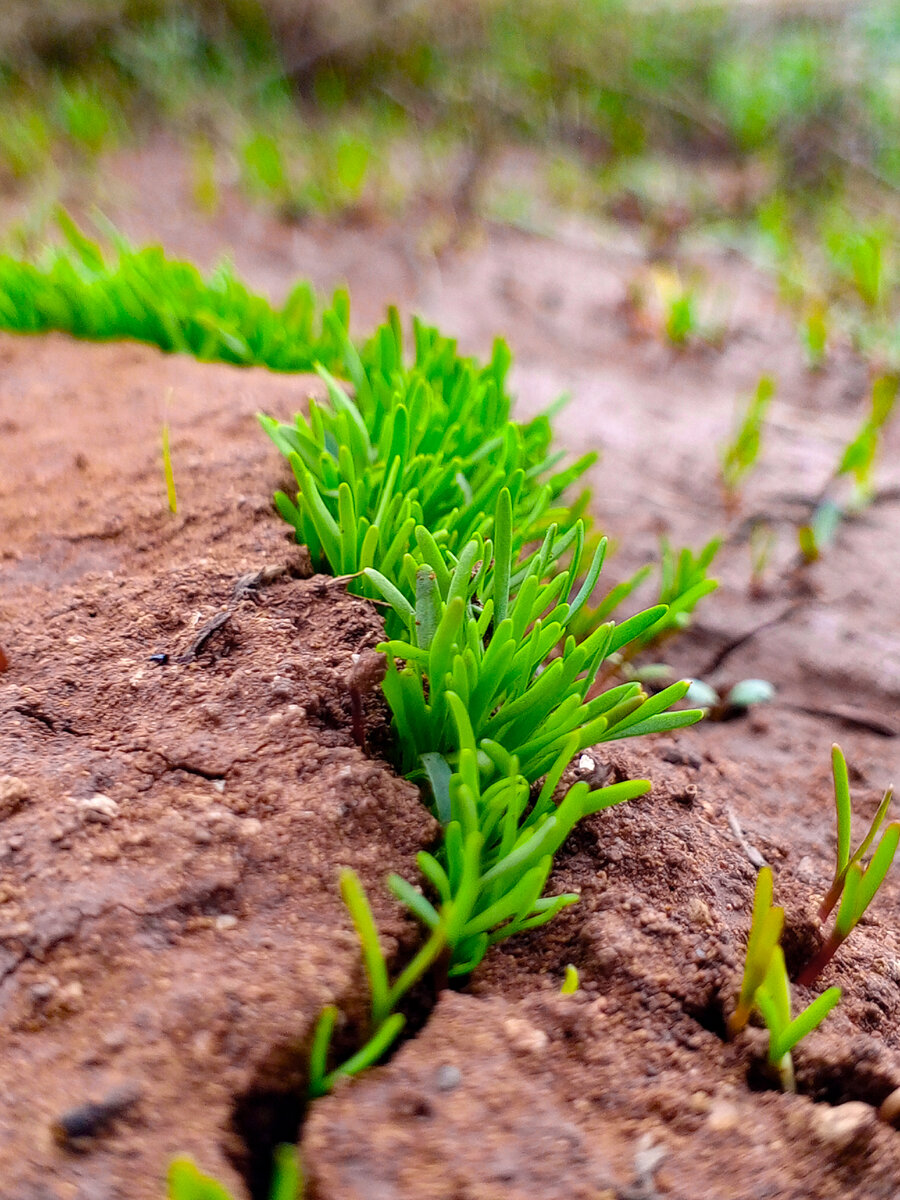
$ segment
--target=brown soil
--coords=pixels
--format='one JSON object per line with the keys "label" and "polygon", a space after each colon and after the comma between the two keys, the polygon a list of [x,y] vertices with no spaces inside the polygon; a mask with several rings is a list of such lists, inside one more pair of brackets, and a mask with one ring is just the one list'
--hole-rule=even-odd
{"label": "brown soil", "polygon": [[[824,482],[865,401],[866,371],[840,347],[821,376],[805,371],[792,326],[761,279],[741,261],[706,253],[701,261],[720,292],[721,347],[675,353],[636,331],[626,304],[629,282],[648,271],[638,241],[576,225],[554,241],[498,228],[454,259],[422,260],[408,229],[286,229],[230,201],[214,225],[191,212],[163,148],[131,160],[110,212],[136,237],[154,236],[205,263],[228,244],[251,283],[280,295],[298,273],[325,287],[348,279],[363,330],[390,300],[424,311],[480,351],[498,331],[513,342],[523,415],[569,388],[576,398],[559,423],[568,445],[604,449],[595,475],[597,516],[621,545],[607,568],[612,582],[652,556],[659,533],[692,545],[725,528],[720,590],[666,657],[679,670],[721,684],[752,675],[772,680],[777,701],[754,715],[643,743],[598,748],[581,770],[595,778],[643,774],[655,784],[647,798],[589,821],[560,855],[553,886],[581,891],[581,902],[546,929],[493,951],[464,992],[444,994],[424,1027],[388,1063],[311,1107],[301,1141],[316,1200],[509,1200],[520,1197],[894,1197],[900,1187],[900,1135],[875,1119],[875,1108],[900,1082],[900,890],[894,877],[820,983],[844,987],[842,1006],[796,1053],[800,1097],[763,1087],[756,1031],[729,1045],[721,1034],[739,979],[755,870],[732,825],[775,869],[777,899],[788,907],[787,957],[795,964],[814,942],[813,899],[828,883],[833,843],[828,747],[841,740],[864,818],[898,766],[900,639],[897,434],[884,458],[884,500],[843,528],[835,548],[813,569],[793,571],[793,525]],[[56,338],[1,341],[0,640],[10,666],[0,677],[0,774],[22,783],[2,782],[0,958],[3,1035],[0,1192],[11,1199],[160,1197],[166,1160],[182,1149],[248,1196],[241,1179],[301,1117],[289,1094],[303,1067],[304,1041],[321,1006],[334,997],[353,1014],[365,1000],[358,953],[335,887],[339,866],[354,865],[369,888],[388,950],[413,933],[382,887],[388,870],[414,875],[414,855],[435,833],[414,791],[353,743],[346,682],[353,655],[378,640],[378,616],[325,579],[310,579],[268,501],[283,469],[251,418],[260,409],[286,415],[301,403],[310,381],[198,365],[134,346],[91,347]],[[716,447],[730,429],[736,400],[766,370],[779,378],[763,459],[734,518],[725,514],[716,481]],[[53,1140],[60,1117],[127,1087],[130,1104],[78,1147]],[[780,538],[761,595],[749,591],[748,516],[764,512]],[[179,515],[167,512],[157,443],[168,387]],[[582,973],[577,996],[557,994],[568,962]],[[383,728],[383,711],[373,696],[369,728]]]}

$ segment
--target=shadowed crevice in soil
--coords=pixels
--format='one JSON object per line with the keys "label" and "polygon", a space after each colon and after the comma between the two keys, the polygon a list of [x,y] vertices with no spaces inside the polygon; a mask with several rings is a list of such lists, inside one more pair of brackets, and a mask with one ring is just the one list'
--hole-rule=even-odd
{"label": "shadowed crevice in soil", "polygon": [[[268,1200],[270,1194],[274,1151],[281,1143],[296,1144],[301,1141],[304,1122],[316,1101],[308,1099],[308,1066],[314,1031],[312,1026],[305,1038],[283,1042],[271,1048],[261,1060],[248,1085],[234,1100],[229,1127],[235,1136],[229,1158],[246,1183],[251,1200]],[[339,1065],[360,1049],[368,1036],[368,986],[360,969],[351,987],[332,1002],[340,1010],[329,1059],[330,1065]],[[408,994],[397,1009],[407,1020],[400,1034],[381,1061],[388,1065],[405,1044],[416,1039],[426,1026],[446,984],[446,973],[439,965]],[[397,953],[388,958],[389,976],[395,979],[420,946],[412,936],[398,946]]]}

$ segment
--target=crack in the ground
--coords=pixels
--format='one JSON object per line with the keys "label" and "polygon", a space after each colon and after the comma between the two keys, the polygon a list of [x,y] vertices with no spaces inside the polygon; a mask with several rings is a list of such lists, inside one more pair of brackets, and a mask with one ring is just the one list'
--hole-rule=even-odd
{"label": "crack in the ground", "polygon": [[215,770],[194,765],[187,762],[172,760],[161,754],[166,766],[165,773],[179,771],[213,782],[225,781],[228,771],[234,766],[233,762],[223,769]]}
{"label": "crack in the ground", "polygon": [[705,679],[719,669],[727,660],[730,656],[764,631],[775,627],[788,620],[811,604],[811,600],[803,600],[790,604],[778,614],[755,627],[729,640],[711,659],[699,672],[699,677]]}
{"label": "crack in the ground", "polygon": [[887,738],[900,736],[900,727],[888,718],[876,713],[841,705],[825,707],[782,702],[781,707],[816,718],[831,720]]}
{"label": "crack in the ground", "polygon": [[63,733],[77,737],[89,737],[90,735],[73,727],[67,722],[58,719],[36,706],[20,705],[14,705],[11,710],[43,726],[53,733]]}

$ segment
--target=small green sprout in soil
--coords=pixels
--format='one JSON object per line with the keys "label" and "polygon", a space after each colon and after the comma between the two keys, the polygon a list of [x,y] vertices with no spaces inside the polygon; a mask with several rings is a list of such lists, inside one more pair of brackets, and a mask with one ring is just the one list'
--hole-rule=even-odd
{"label": "small green sprout in soil", "polygon": [[776,544],[776,532],[767,521],[755,521],[750,531],[749,540],[749,548],[751,563],[750,594],[757,597],[764,595],[766,588],[766,576]]}
{"label": "small green sprout in soil", "polygon": [[[871,504],[876,495],[875,468],[885,429],[895,410],[900,381],[895,374],[877,377],[873,384],[870,409],[856,433],[844,449],[833,474],[814,510],[810,523],[798,528],[798,543],[804,559],[808,562],[816,561],[832,542],[845,515],[862,512]],[[851,494],[844,500],[838,500],[831,494],[841,481],[850,478]]]}
{"label": "small green sprout in soil", "polygon": [[825,362],[829,337],[829,322],[827,305],[821,299],[810,303],[801,321],[800,333],[808,364],[811,370],[821,370]]}
{"label": "small green sprout in soil", "polygon": [[695,293],[691,290],[685,290],[667,297],[664,326],[667,339],[671,344],[681,347],[687,344],[696,332],[698,327],[697,304]]}
{"label": "small green sprout in soil", "polygon": [[[717,588],[718,582],[709,576],[708,572],[722,544],[721,537],[714,537],[695,554],[688,546],[676,551],[664,537],[660,542],[659,583],[656,604],[666,608],[662,615],[621,650],[609,656],[608,665],[616,673],[627,678],[638,678],[647,670],[633,670],[628,660],[688,628],[697,605]],[[571,628],[577,638],[586,636],[602,622],[607,620],[619,607],[652,573],[652,563],[640,568],[629,578],[614,586],[598,604],[585,607]]]}
{"label": "small green sprout in soil", "polygon": [[177,514],[177,497],[174,474],[171,458],[169,422],[165,421],[162,427],[162,446],[163,468],[169,509],[173,514]]}
{"label": "small green sprout in soil", "polygon": [[831,987],[815,999],[797,1017],[791,1018],[790,987],[783,952],[779,944],[773,948],[765,978],[754,995],[754,1004],[765,1022],[770,1038],[768,1056],[768,1065],[777,1072],[783,1090],[792,1092],[796,1090],[791,1052],[800,1041],[819,1026],[841,999],[841,988]]}
{"label": "small green sprout in soil", "polygon": [[843,510],[834,501],[826,499],[817,505],[813,513],[810,523],[799,527],[797,532],[798,544],[803,560],[807,563],[816,562],[827,548],[833,543],[843,518]]}
{"label": "small green sprout in soil", "polygon": [[[167,1181],[168,1186],[167,1200],[233,1200],[225,1187],[212,1178],[202,1173],[189,1158],[182,1157],[174,1160],[169,1167]],[[282,1145],[275,1150],[273,1175],[268,1200],[302,1200],[304,1189],[303,1175],[297,1150],[291,1145]]]}
{"label": "small green sprout in soil", "polygon": [[578,970],[573,964],[568,964],[565,970],[565,974],[563,983],[560,989],[560,993],[564,995],[574,994],[578,991],[580,984],[580,978]]}
{"label": "small green sprout in soil", "polygon": [[211,141],[205,136],[198,136],[193,141],[191,149],[190,167],[191,177],[191,191],[194,202],[198,210],[205,215],[212,216],[218,211],[221,197],[216,168],[217,162],[215,149]]}
{"label": "small green sprout in soil", "polygon": [[874,469],[883,432],[894,411],[898,392],[898,378],[894,376],[883,376],[876,379],[873,386],[870,412],[863,421],[857,433],[847,446],[837,467],[836,478],[851,476],[853,480],[853,491],[849,503],[851,510],[858,511],[868,506],[875,496]]}
{"label": "small green sprout in soil", "polygon": [[662,310],[662,330],[669,344],[680,349],[686,347],[700,332],[697,289],[683,282],[676,271],[661,268],[653,272],[653,280],[657,297]]}
{"label": "small green sprout in soil", "polygon": [[660,560],[660,584],[657,603],[666,607],[666,613],[637,639],[637,649],[644,650],[664,637],[686,630],[697,604],[717,588],[717,581],[711,578],[708,572],[722,544],[721,537],[714,537],[695,555],[687,546],[676,552],[666,540],[662,538]]}
{"label": "small green sprout in soil", "polygon": [[844,216],[826,235],[825,242],[828,254],[837,273],[853,287],[866,306],[872,309],[880,308],[884,297],[886,268],[886,250],[890,237],[889,230],[870,226],[858,226]]}
{"label": "small green sprout in soil", "polygon": [[784,909],[772,905],[773,887],[771,868],[763,867],[758,874],[743,977],[737,1005],[728,1022],[729,1035],[733,1037],[746,1027],[754,1011],[760,1014],[769,1032],[768,1063],[785,1091],[795,1091],[795,1084],[791,1051],[803,1038],[820,1024],[841,998],[840,988],[830,988],[816,999],[795,1018],[791,1018],[790,987],[780,942],[784,921]]}
{"label": "small green sprout in soil", "polygon": [[95,159],[115,141],[118,115],[107,98],[96,86],[84,80],[74,80],[70,82],[57,82],[55,104],[57,123],[68,139],[80,152],[90,159]]}
{"label": "small green sprout in soil", "polygon": [[837,825],[836,869],[832,883],[819,909],[819,919],[825,921],[837,904],[838,910],[833,929],[820,949],[798,975],[798,982],[808,985],[814,982],[858,923],[876,894],[893,862],[900,842],[900,821],[887,824],[866,868],[862,863],[884,824],[893,793],[889,787],[878,807],[867,833],[858,847],[851,855],[851,803],[847,765],[842,750],[835,744],[832,748],[832,764]]}
{"label": "small green sprout in soil", "polygon": [[721,479],[730,505],[734,505],[741,486],[758,459],[761,448],[763,423],[768,409],[775,392],[775,380],[769,375],[762,375],[731,440],[722,448],[720,460]]}

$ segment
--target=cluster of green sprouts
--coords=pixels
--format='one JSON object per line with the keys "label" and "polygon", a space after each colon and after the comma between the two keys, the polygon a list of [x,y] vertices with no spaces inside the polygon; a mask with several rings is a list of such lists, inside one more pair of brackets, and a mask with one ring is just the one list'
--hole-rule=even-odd
{"label": "cluster of green sprouts", "polygon": [[[830,987],[793,1019],[791,1015],[789,979],[780,942],[784,924],[784,909],[772,905],[773,885],[771,869],[765,866],[758,874],[744,972],[737,1005],[727,1025],[733,1037],[745,1027],[756,1010],[769,1031],[768,1063],[786,1090],[795,1090],[791,1050],[808,1034],[816,1028],[841,999],[841,988]],[[863,862],[885,822],[893,791],[888,788],[859,847],[851,854],[851,803],[847,763],[838,745],[832,747],[832,763],[837,824],[836,866],[832,883],[819,909],[819,919],[824,922],[837,905],[838,910],[833,929],[817,952],[799,972],[796,982],[807,987],[814,983],[862,917],[886,877],[900,843],[900,821],[887,825],[866,867]]]}
{"label": "cluster of green sprouts", "polygon": [[[517,933],[541,926],[578,898],[573,894],[543,895],[555,855],[575,825],[589,815],[644,794],[650,783],[630,780],[594,791],[581,781],[556,797],[565,769],[580,749],[601,741],[682,727],[700,719],[698,710],[669,712],[688,687],[681,682],[648,699],[637,682],[622,684],[589,699],[587,694],[605,659],[660,620],[663,609],[652,608],[617,626],[607,621],[580,643],[565,631],[592,591],[601,567],[604,543],[585,561],[583,527],[577,521],[570,537],[560,537],[552,524],[541,545],[517,562],[512,559],[512,497],[504,486],[493,519],[494,542],[475,537],[452,562],[421,526],[414,539],[425,562],[410,561],[400,575],[413,599],[378,571],[368,567],[364,575],[387,600],[402,633],[380,645],[388,663],[383,689],[393,714],[401,770],[423,783],[444,834],[439,852],[418,855],[425,891],[394,875],[389,881],[392,892],[426,928],[421,948],[395,980],[391,982],[368,903],[354,874],[344,872],[341,890],[359,936],[370,986],[371,1008],[366,1041],[350,1059],[329,1068],[329,1049],[338,1013],[331,1007],[322,1016],[312,1044],[310,1095],[323,1095],[340,1076],[355,1074],[380,1058],[403,1030],[403,999],[427,976],[457,978],[470,974],[490,946]],[[560,570],[559,556],[570,550],[568,566]]]}
{"label": "cluster of green sprouts", "polygon": [[[414,321],[413,361],[408,367],[403,360],[403,337],[397,312],[391,310],[388,320],[359,352],[326,313],[326,324],[341,341],[341,371],[352,386],[354,395],[328,371],[318,368],[327,389],[327,402],[310,401],[308,415],[298,414],[293,425],[262,417],[263,427],[290,462],[298,487],[295,500],[279,491],[274,499],[279,512],[295,528],[298,540],[308,546],[315,566],[339,575],[356,575],[373,566],[396,586],[410,585],[409,570],[414,557],[441,565],[444,554],[458,555],[473,536],[488,537],[499,493],[505,486],[512,501],[511,553],[516,556],[527,543],[543,538],[550,524],[573,523],[585,505],[586,495],[575,509],[557,504],[563,493],[597,458],[593,453],[558,471],[561,454],[552,450],[550,421],[546,415],[520,426],[510,420],[511,401],[505,384],[511,357],[505,343],[497,340],[491,360],[485,367],[458,354],[454,341]],[[350,588],[370,597],[379,595],[362,577]]]}
{"label": "cluster of green sprouts", "polygon": [[18,333],[39,333],[55,329],[91,340],[130,339],[155,345],[165,351],[187,353],[203,361],[221,361],[237,365],[263,365],[278,371],[311,371],[315,363],[330,365],[338,361],[349,318],[349,300],[345,292],[336,292],[327,322],[319,315],[317,302],[309,283],[299,283],[279,309],[248,290],[227,265],[219,266],[207,280],[192,264],[169,259],[160,247],[133,248],[110,227],[106,231],[115,246],[115,259],[108,259],[98,244],[85,236],[65,213],[58,212],[58,222],[65,241],[61,248],[47,248],[35,265],[8,255],[0,255],[0,329]]}
{"label": "cluster of green sprouts", "polygon": [[298,487],[294,497],[278,492],[275,505],[309,549],[315,565],[345,578],[350,589],[383,605],[386,631],[384,693],[392,713],[399,768],[419,784],[444,833],[438,852],[419,855],[420,885],[392,876],[390,889],[424,927],[419,950],[392,980],[363,887],[352,873],[344,872],[340,887],[361,943],[372,998],[359,1050],[335,1063],[331,1049],[339,1012],[326,1008],[313,1036],[309,1076],[310,1095],[322,1095],[341,1077],[356,1074],[382,1057],[404,1028],[403,1006],[414,988],[469,975],[493,943],[544,924],[577,897],[544,894],[554,855],[579,820],[648,791],[646,781],[629,781],[596,791],[579,782],[557,797],[565,769],[579,750],[598,742],[683,727],[701,718],[698,710],[670,711],[688,689],[682,682],[649,697],[635,679],[603,688],[605,670],[616,673],[628,656],[686,623],[696,603],[715,586],[707,574],[719,542],[713,541],[698,554],[664,548],[661,590],[664,601],[616,625],[610,614],[644,576],[628,581],[594,609],[590,605],[606,552],[606,540],[592,535],[583,515],[587,494],[569,505],[564,495],[592,463],[593,454],[562,467],[547,414],[521,427],[512,421],[506,378],[511,356],[501,341],[485,367],[458,355],[454,342],[416,322],[411,363],[406,365],[399,318],[392,311],[387,322],[358,350],[341,329],[341,361],[335,372],[319,367],[325,395],[289,424],[261,417],[265,430],[289,461]]}

